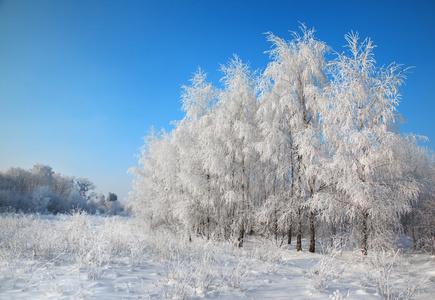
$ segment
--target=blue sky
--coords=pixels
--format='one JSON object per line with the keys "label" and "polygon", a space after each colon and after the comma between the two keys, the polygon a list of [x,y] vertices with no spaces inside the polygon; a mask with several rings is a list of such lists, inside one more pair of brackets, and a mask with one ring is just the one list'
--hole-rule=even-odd
{"label": "blue sky", "polygon": [[199,66],[208,73],[208,79],[218,86],[220,77],[219,66],[236,54],[254,69],[265,69],[269,56],[263,52],[271,48],[263,33],[270,31],[283,38],[291,39],[290,31],[298,31],[299,21],[317,30],[317,38],[325,42],[337,52],[343,52],[344,35],[352,30],[359,32],[361,37],[371,37],[376,45],[375,58],[380,66],[394,62],[414,67],[403,88],[403,99],[398,111],[409,121],[400,131],[426,135],[432,141],[421,145],[435,150],[435,72],[435,1],[163,1],[21,0],[17,1],[0,0],[0,170],[5,171],[11,167],[31,168],[36,163],[48,164],[57,172],[78,177],[87,177],[97,185],[97,190],[105,193],[114,192],[123,199],[131,188],[133,176],[126,173],[129,168],[137,165],[137,154],[150,127],[171,129],[170,122],[182,118],[180,98],[181,85],[186,84]]}

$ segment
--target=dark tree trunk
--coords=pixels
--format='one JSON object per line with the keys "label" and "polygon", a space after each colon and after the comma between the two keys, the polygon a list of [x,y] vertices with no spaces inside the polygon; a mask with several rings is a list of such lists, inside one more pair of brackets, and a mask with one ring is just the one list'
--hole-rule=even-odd
{"label": "dark tree trunk", "polygon": [[207,217],[207,240],[210,240],[211,227],[210,224],[210,219],[211,218]]}
{"label": "dark tree trunk", "polygon": [[301,251],[302,249],[302,223],[301,208],[298,208],[298,219],[297,236],[297,242],[296,249],[297,251]]}
{"label": "dark tree trunk", "polygon": [[410,228],[413,241],[413,249],[416,250],[417,248],[417,242],[415,234],[414,221],[414,211],[412,208],[410,218]]}
{"label": "dark tree trunk", "polygon": [[274,222],[273,227],[275,242],[279,241],[278,240],[278,223],[277,216],[277,212],[275,209],[274,214]]}
{"label": "dark tree trunk", "polygon": [[310,225],[310,241],[309,252],[314,253],[315,251],[315,212],[316,211],[312,210],[310,212],[310,221],[309,219]]}
{"label": "dark tree trunk", "polygon": [[244,224],[242,223],[239,233],[238,242],[238,247],[243,247],[244,240],[244,236],[245,232]]}
{"label": "dark tree trunk", "polygon": [[290,222],[288,229],[287,236],[288,240],[287,238],[287,243],[290,245],[292,241],[292,224]]}
{"label": "dark tree trunk", "polygon": [[334,241],[336,234],[336,226],[334,222],[332,222],[331,225],[331,234],[332,232],[331,241],[331,247],[335,246],[334,245]]}
{"label": "dark tree trunk", "polygon": [[368,237],[368,228],[367,224],[368,222],[368,218],[369,214],[366,212],[363,213],[362,226],[361,247],[363,256],[368,254],[368,243],[367,245]]}

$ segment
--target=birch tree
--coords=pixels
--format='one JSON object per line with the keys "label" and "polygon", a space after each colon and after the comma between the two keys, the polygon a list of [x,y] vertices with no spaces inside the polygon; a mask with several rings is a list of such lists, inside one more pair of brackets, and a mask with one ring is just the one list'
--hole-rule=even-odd
{"label": "birch tree", "polygon": [[238,245],[242,247],[245,234],[250,228],[252,224],[251,220],[253,202],[251,190],[254,169],[257,156],[253,145],[258,140],[256,120],[257,101],[254,89],[255,82],[247,64],[243,63],[236,55],[227,65],[222,65],[221,70],[224,75],[221,81],[224,87],[219,94],[219,101],[214,115],[215,119],[214,134],[214,139],[220,141],[220,153],[212,150],[213,146],[209,148],[210,153],[218,154],[209,160],[210,169],[219,181],[219,186],[224,192],[223,196],[229,217],[233,221],[231,226],[237,235]]}
{"label": "birch tree", "polygon": [[[361,227],[360,242],[362,253],[366,256],[369,246],[368,239],[370,232],[374,233],[375,225],[392,218],[396,220],[398,214],[402,213],[409,208],[409,197],[414,195],[414,186],[391,184],[387,183],[401,178],[387,169],[399,163],[395,158],[392,147],[395,141],[400,138],[397,134],[388,130],[391,124],[397,122],[396,111],[400,98],[399,88],[405,79],[399,65],[392,64],[384,68],[377,68],[373,55],[374,46],[371,40],[367,39],[360,43],[358,34],[351,33],[345,36],[348,43],[349,54],[338,54],[336,60],[330,63],[330,74],[332,81],[328,88],[327,96],[329,101],[325,103],[322,117],[325,123],[323,134],[330,147],[333,159],[329,165],[334,175],[335,187],[339,193],[345,196],[344,203],[350,219],[359,222]],[[395,192],[396,187],[401,187],[400,191]]]}
{"label": "birch tree", "polygon": [[177,127],[173,133],[173,141],[178,148],[179,156],[177,163],[177,180],[179,187],[180,198],[182,203],[178,212],[180,218],[184,220],[187,231],[193,230],[210,238],[212,233],[215,221],[215,208],[213,201],[213,196],[211,187],[210,172],[205,164],[205,158],[209,150],[208,141],[205,137],[213,119],[211,115],[217,99],[218,90],[210,83],[206,82],[206,74],[199,68],[192,78],[190,86],[183,86],[182,99],[182,110],[185,111],[185,116],[181,121],[177,123]]}
{"label": "birch tree", "polygon": [[[272,188],[268,193],[266,203],[273,199],[280,198],[286,203],[287,207],[283,217],[288,218],[295,214],[297,225],[297,251],[302,250],[302,218],[305,199],[313,197],[323,185],[316,174],[319,168],[314,165],[320,162],[319,157],[323,155],[320,140],[321,135],[319,117],[322,88],[328,82],[324,71],[326,64],[324,55],[328,48],[324,43],[314,38],[314,29],[310,30],[303,25],[301,29],[303,35],[294,34],[294,39],[288,42],[271,34],[268,35],[268,40],[272,42],[273,46],[269,53],[272,61],[265,70],[262,80],[261,106],[259,112],[260,124],[265,140],[257,146],[264,157],[274,166],[275,171],[272,176]],[[310,233],[314,242],[314,219],[315,211],[310,208],[310,218],[311,224]],[[310,251],[314,252],[313,242],[310,246]],[[290,220],[287,225],[291,226]]]}

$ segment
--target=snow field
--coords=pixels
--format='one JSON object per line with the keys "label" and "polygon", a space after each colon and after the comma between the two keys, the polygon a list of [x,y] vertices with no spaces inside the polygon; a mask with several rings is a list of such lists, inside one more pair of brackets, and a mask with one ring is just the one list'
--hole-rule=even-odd
{"label": "snow field", "polygon": [[233,243],[210,241],[192,236],[192,242],[185,236],[178,236],[162,230],[151,232],[136,218],[91,216],[77,212],[69,216],[49,216],[6,214],[0,216],[0,299],[195,299],[204,298],[237,299],[435,299],[435,257],[422,253],[409,253],[397,251],[383,251],[370,253],[365,259],[359,251],[344,250],[337,245],[333,247],[318,244],[322,253],[296,252],[293,245],[278,246],[272,241],[250,236],[243,248],[235,247]]}

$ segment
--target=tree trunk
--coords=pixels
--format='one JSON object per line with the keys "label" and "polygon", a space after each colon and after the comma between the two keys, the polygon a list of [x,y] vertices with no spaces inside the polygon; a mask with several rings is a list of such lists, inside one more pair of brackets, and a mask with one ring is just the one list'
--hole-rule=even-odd
{"label": "tree trunk", "polygon": [[368,254],[368,247],[367,243],[368,239],[368,226],[367,228],[368,216],[369,216],[368,212],[364,212],[363,214],[362,225],[361,247],[363,256]]}
{"label": "tree trunk", "polygon": [[274,214],[273,227],[275,242],[279,241],[278,240],[278,223],[277,216],[277,212],[275,209]]}
{"label": "tree trunk", "polygon": [[413,241],[413,249],[416,250],[417,248],[417,242],[415,234],[414,221],[414,212],[413,207],[411,211],[410,222],[410,228]]}
{"label": "tree trunk", "polygon": [[244,240],[244,236],[245,232],[244,224],[242,222],[241,227],[239,232],[238,243],[238,247],[243,247]]}
{"label": "tree trunk", "polygon": [[332,232],[331,241],[331,247],[335,246],[334,245],[334,241],[336,236],[336,226],[334,222],[332,222],[331,225],[331,234]]}
{"label": "tree trunk", "polygon": [[210,220],[209,216],[207,216],[207,240],[210,240],[211,231]]}
{"label": "tree trunk", "polygon": [[[302,184],[300,174],[298,177],[298,185],[297,189],[298,193],[298,201],[297,216],[298,220],[297,235],[297,241],[296,250],[298,251],[302,251],[302,210],[302,195],[301,197],[302,191]],[[302,157],[298,155],[298,169],[300,169]]]}
{"label": "tree trunk", "polygon": [[299,206],[298,211],[298,219],[297,236],[297,242],[296,249],[297,251],[301,251],[302,249],[302,220],[301,213],[301,209]]}
{"label": "tree trunk", "polygon": [[314,225],[315,219],[315,212],[316,211],[312,210],[310,212],[310,221],[309,219],[310,225],[310,243],[309,252],[314,253],[315,251],[315,223]]}
{"label": "tree trunk", "polygon": [[288,227],[287,238],[288,238],[287,243],[290,245],[292,241],[292,224],[290,223]]}

